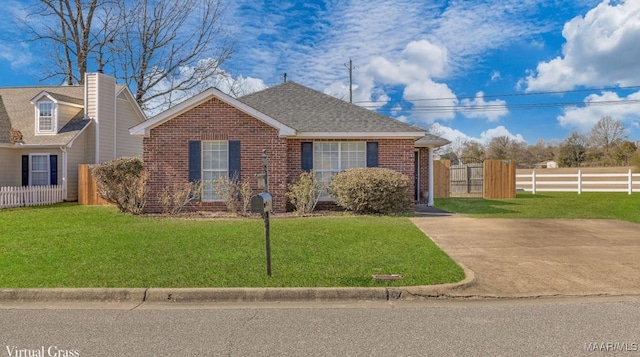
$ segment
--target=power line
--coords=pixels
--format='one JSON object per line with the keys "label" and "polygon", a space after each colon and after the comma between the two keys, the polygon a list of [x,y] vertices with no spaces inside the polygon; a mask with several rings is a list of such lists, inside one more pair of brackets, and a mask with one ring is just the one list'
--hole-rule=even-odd
{"label": "power line", "polygon": [[[547,95],[562,94],[586,92],[601,91],[623,90],[640,89],[640,85],[636,85],[634,86],[610,87],[583,89],[579,89],[559,91],[538,92],[520,93],[511,93],[499,94],[483,95],[483,98],[514,97],[523,97],[541,95]],[[470,99],[474,99],[478,96],[468,96],[466,97],[450,97],[428,98],[406,99],[401,99],[386,101],[392,103],[399,102],[408,102],[431,101],[449,100]],[[383,101],[358,101],[353,104],[366,103],[379,103]]]}
{"label": "power line", "polygon": [[[608,101],[574,102],[561,102],[539,103],[509,104],[489,104],[480,106],[476,105],[471,105],[467,106],[461,105],[457,105],[415,106],[409,109],[413,112],[443,113],[452,111],[467,112],[487,112],[509,110],[527,110],[553,108],[572,106],[602,106],[625,105],[640,105],[640,100],[610,100]],[[368,105],[363,108],[371,108],[381,110],[378,106]],[[390,111],[397,110],[395,108],[381,109],[383,110]]]}

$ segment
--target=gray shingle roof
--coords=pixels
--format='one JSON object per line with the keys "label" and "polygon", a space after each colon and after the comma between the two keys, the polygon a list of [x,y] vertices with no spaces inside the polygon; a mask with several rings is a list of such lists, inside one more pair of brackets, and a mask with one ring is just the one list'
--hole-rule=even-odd
{"label": "gray shingle roof", "polygon": [[35,87],[20,87],[0,88],[0,143],[10,143],[9,131],[12,127],[22,132],[24,145],[65,145],[73,139],[90,121],[83,119],[83,110],[79,107],[77,115],[54,135],[35,135],[35,107],[31,102],[37,95],[45,91],[58,101],[82,105],[84,101],[84,91],[83,86],[39,86]]}
{"label": "gray shingle roof", "polygon": [[425,136],[416,141],[416,146],[420,147],[421,146],[432,146],[437,147],[446,145],[450,143],[452,143],[448,140],[440,137],[429,133],[428,132]]}
{"label": "gray shingle roof", "polygon": [[238,98],[239,101],[300,132],[414,132],[418,135],[426,131],[372,111],[319,92],[290,81],[279,85]]}

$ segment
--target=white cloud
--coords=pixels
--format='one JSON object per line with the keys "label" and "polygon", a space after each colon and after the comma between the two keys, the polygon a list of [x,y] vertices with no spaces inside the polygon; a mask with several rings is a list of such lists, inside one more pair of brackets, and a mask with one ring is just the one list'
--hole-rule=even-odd
{"label": "white cloud", "polygon": [[525,142],[524,137],[520,134],[513,134],[505,126],[498,126],[494,128],[488,129],[482,132],[479,137],[472,137],[457,129],[451,128],[438,123],[435,123],[431,125],[430,131],[452,142],[463,141],[475,141],[485,145],[489,143],[492,138],[499,136],[506,136],[516,141],[520,141]]}
{"label": "white cloud", "polygon": [[513,140],[523,142],[527,142],[521,134],[514,134],[509,131],[505,126],[499,126],[494,128],[483,131],[480,136],[480,142],[484,144],[488,144],[492,138],[500,136],[506,136]]}
{"label": "white cloud", "polygon": [[640,124],[640,91],[621,98],[617,93],[606,91],[601,94],[592,94],[584,98],[585,106],[564,108],[562,115],[558,116],[558,122],[564,127],[576,129],[583,131],[589,131],[603,116],[611,116],[614,120],[619,120],[626,124],[636,127]]}
{"label": "white cloud", "polygon": [[4,60],[10,64],[13,69],[21,68],[25,68],[33,62],[33,57],[29,49],[28,45],[21,43],[12,43],[14,44],[4,43],[0,42],[0,59]]}
{"label": "white cloud", "polygon": [[525,80],[527,91],[550,90],[569,90],[579,85],[598,86],[615,84],[620,85],[637,85],[640,81],[640,45],[640,1],[634,0],[624,0],[617,2],[603,0],[600,4],[588,12],[584,17],[579,16],[566,23],[563,30],[563,35],[566,41],[562,50],[562,55],[547,62],[540,62],[535,71],[531,71]]}
{"label": "white cloud", "polygon": [[498,99],[488,102],[484,100],[484,92],[478,92],[473,100],[467,99],[461,100],[459,110],[463,115],[469,118],[485,118],[491,122],[496,121],[501,117],[510,114],[506,106],[506,101]]}
{"label": "white cloud", "polygon": [[439,123],[433,123],[430,127],[429,131],[434,134],[444,138],[452,142],[455,142],[459,140],[464,141],[476,141],[480,142],[479,138],[473,138],[461,131],[447,126],[445,126]]}
{"label": "white cloud", "polygon": [[[207,78],[199,85],[187,91],[181,90],[173,90],[166,95],[155,98],[145,103],[145,110],[148,117],[153,116],[209,88],[214,87],[227,94],[233,97],[239,97],[245,95],[267,88],[264,82],[260,79],[249,77],[240,76],[234,77],[229,73],[223,70],[219,70],[216,74]],[[171,76],[161,81],[148,93],[151,94],[165,91],[171,88]],[[186,66],[180,68],[178,76],[173,77],[173,81],[179,81],[183,78],[191,76],[195,68]],[[201,60],[204,61],[210,61],[214,59]]]}
{"label": "white cloud", "polygon": [[[373,58],[357,72],[357,80],[359,84],[358,96],[360,100],[368,101],[377,100],[372,97],[378,92],[377,97],[388,100],[389,96],[385,92],[379,93],[386,86],[404,86],[402,98],[413,105],[413,109],[407,120],[411,122],[422,123],[430,123],[437,119],[453,119],[455,115],[455,107],[457,103],[456,96],[446,84],[436,82],[431,78],[444,76],[447,72],[448,60],[446,48],[424,40],[410,42],[402,52],[402,57],[395,61],[379,56]],[[436,98],[447,98],[436,102],[438,106],[443,106],[442,110],[426,110],[424,99],[433,99]],[[395,111],[400,110],[396,104]]]}

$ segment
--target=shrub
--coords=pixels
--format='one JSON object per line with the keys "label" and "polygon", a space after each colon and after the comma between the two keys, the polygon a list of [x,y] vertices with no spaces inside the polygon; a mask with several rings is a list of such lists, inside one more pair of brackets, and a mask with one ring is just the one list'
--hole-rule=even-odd
{"label": "shrub", "polygon": [[250,186],[250,182],[248,181],[243,181],[239,183],[239,190],[242,207],[241,213],[244,215],[248,215],[249,213],[249,207],[251,200],[252,194],[252,190]]}
{"label": "shrub", "polygon": [[93,175],[96,180],[99,195],[107,201],[115,204],[121,212],[136,214],[143,214],[147,190],[146,185],[148,177],[148,172],[144,169],[142,161],[137,158],[120,158],[96,165],[93,171]]}
{"label": "shrub", "polygon": [[180,213],[186,205],[193,201],[197,201],[201,195],[202,189],[202,184],[199,182],[193,183],[192,181],[180,184],[175,184],[171,186],[165,186],[160,196],[159,200],[162,207],[163,213],[174,214]]}
{"label": "shrub", "polygon": [[393,170],[384,168],[354,168],[338,173],[333,177],[329,187],[329,192],[335,199],[337,204],[345,209],[360,213],[398,214],[407,210],[410,203],[409,191],[411,186],[411,181],[407,176]]}
{"label": "shrub", "polygon": [[232,213],[237,213],[239,206],[241,209],[241,213],[247,216],[252,192],[249,181],[240,181],[236,178],[229,178],[225,176],[222,176],[213,181],[213,186],[220,200],[223,201],[228,211]]}
{"label": "shrub", "polygon": [[321,186],[313,171],[301,173],[295,182],[288,185],[288,190],[285,194],[295,208],[295,212],[300,215],[307,214],[313,212],[318,201]]}

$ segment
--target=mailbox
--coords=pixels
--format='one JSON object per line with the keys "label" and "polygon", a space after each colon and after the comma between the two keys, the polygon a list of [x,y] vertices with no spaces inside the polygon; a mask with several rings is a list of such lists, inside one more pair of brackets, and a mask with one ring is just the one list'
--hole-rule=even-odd
{"label": "mailbox", "polygon": [[254,213],[259,213],[263,214],[272,211],[272,195],[269,193],[262,193],[256,195],[251,198],[251,211]]}

